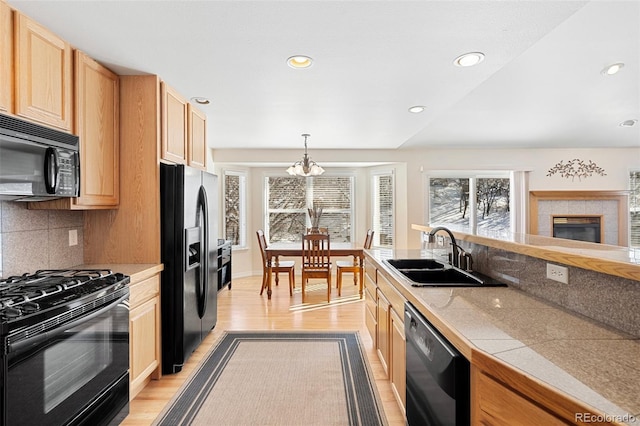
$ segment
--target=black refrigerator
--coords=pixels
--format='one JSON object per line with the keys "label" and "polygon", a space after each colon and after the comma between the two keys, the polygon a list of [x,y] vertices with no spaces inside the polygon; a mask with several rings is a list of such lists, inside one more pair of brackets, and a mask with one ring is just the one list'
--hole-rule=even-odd
{"label": "black refrigerator", "polygon": [[179,372],[188,358],[215,325],[217,318],[217,307],[218,207],[217,176],[187,166],[162,163],[160,168],[161,188],[161,255],[164,266],[161,283],[162,333],[162,372],[168,374]]}

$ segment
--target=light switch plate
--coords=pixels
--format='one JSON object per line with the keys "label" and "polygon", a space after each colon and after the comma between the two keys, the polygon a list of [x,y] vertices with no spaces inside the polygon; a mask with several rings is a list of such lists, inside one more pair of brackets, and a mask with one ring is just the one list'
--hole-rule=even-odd
{"label": "light switch plate", "polygon": [[71,230],[69,230],[69,246],[74,246],[78,244],[78,236],[76,228]]}

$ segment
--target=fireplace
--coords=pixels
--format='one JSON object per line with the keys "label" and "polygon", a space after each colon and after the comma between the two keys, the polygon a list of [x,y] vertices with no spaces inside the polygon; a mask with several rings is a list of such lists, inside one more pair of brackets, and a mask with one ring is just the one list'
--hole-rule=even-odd
{"label": "fireplace", "polygon": [[[589,223],[592,219],[585,220],[588,223],[576,224],[569,223],[559,224],[561,228],[567,228],[559,232],[564,233],[568,231],[582,235],[578,237],[561,236],[561,238],[567,238],[591,241],[599,239],[600,243],[611,245],[628,246],[628,220],[629,208],[627,191],[529,191],[529,234],[552,237],[559,236],[554,230],[554,217],[574,218],[579,217],[600,217],[599,232],[595,223]],[[579,232],[570,228],[582,228]]]}
{"label": "fireplace", "polygon": [[553,237],[598,243],[602,243],[602,229],[601,224],[602,220],[602,216],[553,216],[552,223]]}

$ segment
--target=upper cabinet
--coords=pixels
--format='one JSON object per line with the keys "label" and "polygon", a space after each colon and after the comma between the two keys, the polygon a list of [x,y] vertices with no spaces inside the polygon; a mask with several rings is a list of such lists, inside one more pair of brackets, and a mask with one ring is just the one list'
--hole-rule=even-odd
{"label": "upper cabinet", "polygon": [[73,201],[78,208],[106,208],[117,207],[119,202],[119,77],[80,51],[75,52],[75,108],[76,132],[80,139],[81,188],[81,196]]}
{"label": "upper cabinet", "polygon": [[161,106],[162,110],[161,159],[180,164],[187,164],[188,136],[187,130],[188,126],[188,101],[177,92],[164,82],[161,82],[161,89],[162,99]]}
{"label": "upper cabinet", "polygon": [[188,164],[192,167],[197,168],[202,170],[206,170],[207,149],[206,138],[206,116],[191,104],[189,104],[188,107]]}
{"label": "upper cabinet", "polygon": [[164,82],[161,82],[162,112],[161,159],[178,164],[185,164],[198,169],[206,170],[207,147],[206,142],[206,115],[190,104],[185,98]]}
{"label": "upper cabinet", "polygon": [[13,20],[11,8],[5,3],[0,0],[0,112],[11,113],[13,110]]}
{"label": "upper cabinet", "polygon": [[72,49],[69,43],[57,36],[41,25],[16,11],[14,16],[15,24],[15,114],[19,116],[70,132],[72,131],[72,83]]}

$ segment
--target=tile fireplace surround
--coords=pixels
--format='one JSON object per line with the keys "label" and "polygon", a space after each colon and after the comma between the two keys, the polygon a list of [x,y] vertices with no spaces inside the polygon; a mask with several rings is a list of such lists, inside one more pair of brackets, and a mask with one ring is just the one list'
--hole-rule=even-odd
{"label": "tile fireplace surround", "polygon": [[530,219],[529,234],[552,237],[552,216],[578,215],[589,216],[602,216],[602,231],[604,238],[601,242],[605,244],[623,246],[628,245],[628,227],[626,216],[628,209],[628,194],[623,191],[531,191],[529,197]]}

